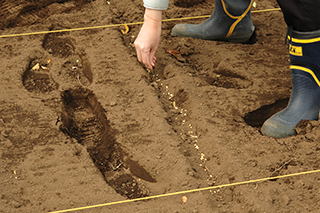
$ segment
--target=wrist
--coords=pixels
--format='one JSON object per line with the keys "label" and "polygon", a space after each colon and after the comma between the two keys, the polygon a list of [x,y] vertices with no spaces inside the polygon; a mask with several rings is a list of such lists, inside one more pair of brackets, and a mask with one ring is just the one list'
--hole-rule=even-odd
{"label": "wrist", "polygon": [[163,21],[161,20],[157,20],[150,17],[146,14],[144,16],[144,20],[148,19],[149,20],[153,22],[160,23]]}
{"label": "wrist", "polygon": [[162,20],[162,10],[158,10],[150,9],[146,8],[144,18],[145,22],[147,19],[154,22],[161,22]]}

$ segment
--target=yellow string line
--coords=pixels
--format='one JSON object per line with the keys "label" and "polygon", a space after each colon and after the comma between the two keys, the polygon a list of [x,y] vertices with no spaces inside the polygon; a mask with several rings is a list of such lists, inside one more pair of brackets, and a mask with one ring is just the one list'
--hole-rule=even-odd
{"label": "yellow string line", "polygon": [[[105,28],[118,27],[128,25],[126,26],[135,25],[139,25],[144,23],[142,22],[137,22],[133,23],[115,24],[110,25],[98,26],[88,27],[69,29],[56,30],[48,31],[34,32],[17,34],[5,35],[0,35],[0,38],[16,37],[23,36],[34,35],[47,34],[54,33],[65,32],[80,31],[85,30],[100,29]],[[198,19],[203,18],[207,18],[211,16],[212,15],[203,15],[205,16],[188,17],[178,18],[168,19],[162,20],[162,22],[166,22],[183,20]],[[276,9],[272,9],[260,10],[252,11],[252,13],[264,12],[279,11],[282,9],[278,8],[274,8]]]}
{"label": "yellow string line", "polygon": [[163,194],[152,196],[127,200],[113,202],[95,205],[76,208],[57,211],[51,212],[52,213],[59,213],[75,211],[89,209],[114,205],[117,204],[130,203],[144,200],[148,200],[158,198],[171,196],[176,195],[185,194],[189,193],[202,191],[214,189],[227,187],[241,185],[252,183],[255,183],[264,181],[278,179],[296,176],[308,174],[316,173],[320,172],[320,170],[312,170],[314,171],[309,171],[278,176],[259,179],[240,182],[221,185],[202,188],[183,191],[176,192],[165,194]]}

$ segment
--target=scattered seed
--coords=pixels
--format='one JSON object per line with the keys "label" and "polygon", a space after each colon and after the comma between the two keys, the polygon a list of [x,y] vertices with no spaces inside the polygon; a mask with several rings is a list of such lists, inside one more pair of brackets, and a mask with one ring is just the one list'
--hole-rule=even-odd
{"label": "scattered seed", "polygon": [[182,197],[182,202],[185,203],[187,202],[187,197],[185,196]]}
{"label": "scattered seed", "polygon": [[40,66],[38,62],[35,66],[33,66],[31,70],[39,70],[40,68]]}
{"label": "scattered seed", "polygon": [[49,68],[44,66],[42,66],[40,67],[44,70],[49,70]]}
{"label": "scattered seed", "polygon": [[257,4],[256,2],[253,2],[252,7],[256,8]]}
{"label": "scattered seed", "polygon": [[172,104],[174,108],[177,108],[176,105],[175,101],[173,101]]}

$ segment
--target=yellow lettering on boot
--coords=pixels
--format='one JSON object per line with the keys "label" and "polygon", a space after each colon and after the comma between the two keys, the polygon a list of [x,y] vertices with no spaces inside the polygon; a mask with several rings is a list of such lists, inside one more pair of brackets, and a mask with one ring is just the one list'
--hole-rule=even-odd
{"label": "yellow lettering on boot", "polygon": [[294,46],[290,44],[289,47],[289,51],[291,55],[299,56],[303,56],[303,54],[302,47],[300,46]]}

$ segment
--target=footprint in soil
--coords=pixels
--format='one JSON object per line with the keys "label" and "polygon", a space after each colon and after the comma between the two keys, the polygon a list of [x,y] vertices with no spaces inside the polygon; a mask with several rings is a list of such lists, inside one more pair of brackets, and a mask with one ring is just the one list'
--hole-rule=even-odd
{"label": "footprint in soil", "polygon": [[102,173],[107,183],[115,189],[120,194],[129,198],[134,198],[143,197],[149,195],[148,191],[139,187],[139,178],[143,179],[150,182],[156,182],[156,180],[137,162],[130,159],[127,153],[124,152],[120,144],[117,143],[115,137],[117,133],[112,129],[106,116],[104,110],[96,98],[92,91],[82,88],[72,90],[67,90],[62,93],[62,123],[61,130],[77,140],[78,142],[86,147],[93,161]]}
{"label": "footprint in soil", "polygon": [[93,81],[93,75],[90,62],[87,58],[85,52],[82,50],[78,50],[76,47],[75,41],[67,36],[69,33],[55,33],[53,34],[47,34],[44,38],[42,46],[52,57],[52,62],[57,64],[54,69],[51,69],[52,75],[57,82],[64,87],[71,87],[75,85],[85,87],[90,85]]}
{"label": "footprint in soil", "polygon": [[29,64],[28,68],[27,69],[24,73],[22,77],[24,87],[30,92],[39,93],[47,93],[52,91],[58,89],[59,85],[52,79],[48,66],[48,61],[45,61],[37,59],[32,59]]}
{"label": "footprint in soil", "polygon": [[40,0],[36,1],[24,0],[15,1],[11,0],[2,0],[0,3],[0,16],[1,18],[0,29],[19,26],[28,26],[46,19],[53,14],[60,14],[74,10],[79,9],[87,3],[91,2],[91,0]]}
{"label": "footprint in soil", "polygon": [[[114,188],[116,192],[130,199],[147,196],[149,195],[149,191],[139,182],[142,179],[149,182],[157,182],[139,163],[131,159],[127,153],[122,149],[120,144],[116,142],[115,136],[118,133],[112,129],[106,116],[105,111],[101,105],[97,100],[93,92],[85,88],[93,82],[93,77],[90,62],[86,57],[84,51],[77,51],[76,45],[74,41],[63,34],[49,34],[44,37],[43,46],[51,58],[50,60],[34,56],[23,76],[23,83],[25,87],[29,92],[38,93],[47,93],[58,89],[60,85],[69,86],[69,88],[61,92],[62,111],[61,116],[62,125],[60,127],[61,131],[76,139],[81,144],[85,146],[95,165],[102,173],[107,184]],[[40,54],[42,57],[47,54]],[[55,70],[59,67],[59,71]]]}
{"label": "footprint in soil", "polygon": [[290,98],[286,98],[286,99],[277,100],[276,102],[270,105],[263,106],[260,108],[254,111],[247,113],[244,117],[244,121],[249,125],[253,127],[262,127],[263,123],[269,118],[276,113],[280,111],[286,107],[288,103],[289,99]]}
{"label": "footprint in soil", "polygon": [[23,85],[29,92],[40,93],[47,93],[60,88],[58,87],[68,88],[75,85],[80,86],[89,86],[93,81],[93,74],[92,74],[90,61],[86,58],[86,54],[82,51],[77,50],[76,46],[74,41],[63,34],[47,34],[44,38],[42,46],[46,52],[40,53],[36,53],[31,58],[28,66],[23,75]]}
{"label": "footprint in soil", "polygon": [[206,81],[209,85],[213,85],[219,87],[227,88],[227,89],[231,88],[238,89],[243,89],[247,88],[252,85],[252,81],[249,80],[242,76],[232,72],[228,70],[217,70],[215,75],[210,75],[206,76]]}

